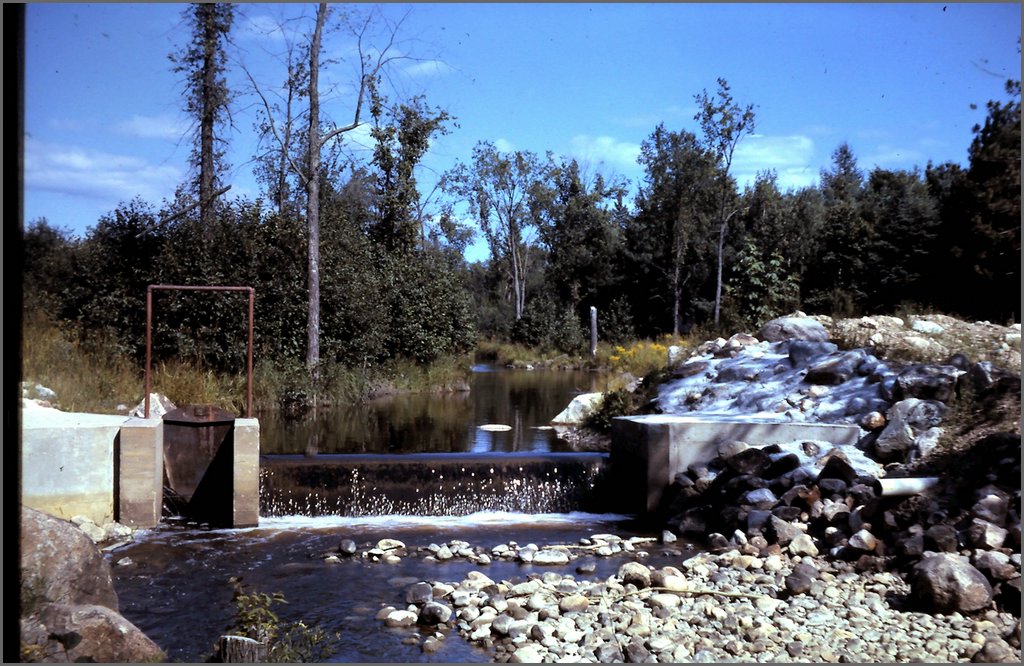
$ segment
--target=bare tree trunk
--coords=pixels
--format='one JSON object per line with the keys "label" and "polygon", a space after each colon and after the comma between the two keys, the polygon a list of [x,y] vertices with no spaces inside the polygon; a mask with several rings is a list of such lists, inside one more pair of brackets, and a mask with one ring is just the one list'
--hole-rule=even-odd
{"label": "bare tree trunk", "polygon": [[673,308],[673,335],[678,338],[680,331],[681,285],[681,266],[677,257],[675,264],[673,274],[673,293],[674,297]]}
{"label": "bare tree trunk", "polygon": [[717,256],[717,269],[716,292],[714,316],[714,321],[716,325],[719,323],[721,296],[724,255],[724,240],[726,235],[727,225],[727,220],[723,220],[720,227]]}
{"label": "bare tree trunk", "polygon": [[318,74],[322,33],[328,10],[326,3],[319,3],[313,38],[310,48],[309,95],[309,119],[306,190],[307,196],[308,258],[308,295],[309,301],[307,327],[307,366],[314,389],[314,397],[319,377],[320,347],[320,287],[319,264],[320,227],[319,220],[320,162],[321,141],[319,123],[319,107]]}
{"label": "bare tree trunk", "polygon": [[219,36],[214,5],[200,5],[203,19],[203,55],[202,108],[200,126],[200,171],[199,188],[200,218],[205,237],[209,238],[213,220],[212,214],[214,202],[213,192],[215,179],[214,170],[214,127],[216,118],[217,104],[214,99],[216,86],[217,65],[216,60],[218,48]]}

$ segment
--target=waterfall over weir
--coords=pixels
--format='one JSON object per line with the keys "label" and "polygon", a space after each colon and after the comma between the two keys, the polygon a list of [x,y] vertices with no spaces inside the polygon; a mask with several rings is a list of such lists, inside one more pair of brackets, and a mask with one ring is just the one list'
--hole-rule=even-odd
{"label": "waterfall over weir", "polygon": [[417,454],[383,455],[338,454],[309,457],[293,455],[267,455],[261,460],[260,487],[260,516],[304,515],[376,516],[389,515],[460,516],[482,511],[533,513],[601,512],[608,509],[608,455],[599,453],[506,453],[502,454]]}

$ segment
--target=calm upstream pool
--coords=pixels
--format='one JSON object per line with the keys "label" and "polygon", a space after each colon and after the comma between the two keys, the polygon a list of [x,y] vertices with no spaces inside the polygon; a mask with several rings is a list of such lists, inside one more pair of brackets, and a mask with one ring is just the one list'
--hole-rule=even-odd
{"label": "calm upstream pool", "polygon": [[[261,432],[261,453],[266,454],[343,454],[553,452],[569,450],[547,425],[577,394],[605,390],[605,374],[584,371],[508,370],[486,365],[475,365],[470,377],[470,392],[432,393],[389,396],[362,404],[320,410],[315,416],[299,421],[286,420],[276,410],[259,413]],[[509,426],[507,431],[482,430],[480,426],[490,424]]]}
{"label": "calm upstream pool", "polygon": [[[173,520],[137,535],[135,542],[109,554],[122,613],[156,642],[172,661],[203,661],[230,624],[232,615],[230,576],[241,577],[252,592],[282,592],[289,603],[276,609],[284,620],[301,619],[342,636],[329,660],[344,662],[488,662],[491,656],[452,635],[437,654],[424,654],[417,645],[407,644],[408,632],[387,628],[373,616],[383,605],[402,605],[410,580],[458,581],[470,570],[481,569],[494,580],[524,578],[530,573],[551,570],[572,574],[578,561],[559,569],[496,561],[483,568],[465,561],[430,563],[411,556],[392,566],[353,558],[328,566],[315,555],[337,548],[342,539],[352,539],[362,548],[382,538],[400,538],[411,550],[457,538],[487,549],[511,541],[539,544],[574,543],[590,534],[611,532],[625,537],[641,534],[627,516],[578,512],[569,507],[555,514],[472,509],[472,493],[461,493],[461,515],[306,515],[261,516],[259,528],[215,531]],[[467,393],[396,396],[363,405],[327,410],[303,422],[288,422],[271,413],[260,414],[263,463],[298,455],[313,466],[322,457],[324,467],[350,455],[389,457],[404,454],[452,456],[558,454],[569,450],[546,425],[577,393],[602,390],[604,378],[596,373],[557,371],[515,371],[476,366]],[[594,560],[597,569],[590,576],[603,578],[615,572],[625,556]],[[511,426],[507,431],[481,430],[486,423]],[[541,479],[540,486],[559,488]]]}

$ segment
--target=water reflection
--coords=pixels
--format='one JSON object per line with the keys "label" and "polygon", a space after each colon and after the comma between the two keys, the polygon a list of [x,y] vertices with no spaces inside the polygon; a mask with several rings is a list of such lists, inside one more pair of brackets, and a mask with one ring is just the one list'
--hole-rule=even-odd
{"label": "water reflection", "polygon": [[[275,409],[257,413],[261,426],[261,452],[265,454],[299,454],[311,457],[321,454],[344,453],[420,453],[557,452],[569,450],[547,425],[578,393],[602,390],[605,379],[601,374],[581,371],[514,371],[476,364],[470,377],[470,392],[410,394],[384,397],[361,404],[323,409],[301,421],[285,420]],[[479,425],[502,424],[510,426],[510,430],[503,432],[481,430]]]}

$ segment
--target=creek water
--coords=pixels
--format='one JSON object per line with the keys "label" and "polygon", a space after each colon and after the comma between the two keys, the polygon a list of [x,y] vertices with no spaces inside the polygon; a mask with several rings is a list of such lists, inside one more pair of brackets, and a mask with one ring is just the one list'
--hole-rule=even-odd
{"label": "creek water", "polygon": [[[410,551],[456,539],[487,549],[510,541],[543,545],[575,542],[595,533],[650,536],[624,515],[580,512],[562,502],[556,512],[496,511],[474,506],[463,497],[458,515],[345,515],[297,510],[281,515],[261,515],[259,528],[211,529],[181,520],[166,520],[157,528],[137,533],[133,542],[108,553],[122,614],[155,641],[172,661],[204,661],[233,618],[231,577],[240,577],[248,592],[283,593],[288,604],[274,606],[283,621],[300,620],[340,636],[327,660],[342,662],[488,662],[491,655],[452,635],[438,652],[429,655],[409,640],[410,630],[388,629],[374,614],[385,605],[405,606],[404,591],[417,580],[457,582],[474,568],[497,580],[511,580],[546,571],[573,574],[578,561],[559,568],[495,560],[484,567],[458,558],[444,562],[425,562],[418,556],[402,558],[399,564],[375,563],[357,556],[326,565],[318,554],[337,549],[342,539],[353,539],[363,551],[382,538],[402,539]],[[546,425],[577,393],[603,389],[603,377],[589,373],[554,371],[505,371],[477,365],[467,393],[398,396],[364,405],[327,411],[303,422],[288,422],[271,414],[260,415],[262,466],[270,467],[275,459],[301,458],[306,466],[328,466],[340,459],[430,455],[437,457],[558,456],[568,450]],[[603,578],[615,572],[628,555],[591,559],[596,568],[589,576]],[[510,425],[507,431],[482,430],[481,424]]]}

